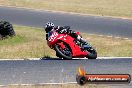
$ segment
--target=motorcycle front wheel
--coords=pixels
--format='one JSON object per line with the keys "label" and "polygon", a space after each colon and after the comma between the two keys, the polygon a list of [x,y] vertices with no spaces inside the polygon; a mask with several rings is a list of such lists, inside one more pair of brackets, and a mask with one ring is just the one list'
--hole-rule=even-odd
{"label": "motorcycle front wheel", "polygon": [[71,51],[67,45],[63,43],[65,47],[63,50],[60,46],[61,45],[56,44],[54,47],[54,49],[56,52],[56,53],[58,56],[63,58],[64,59],[72,59],[72,55]]}

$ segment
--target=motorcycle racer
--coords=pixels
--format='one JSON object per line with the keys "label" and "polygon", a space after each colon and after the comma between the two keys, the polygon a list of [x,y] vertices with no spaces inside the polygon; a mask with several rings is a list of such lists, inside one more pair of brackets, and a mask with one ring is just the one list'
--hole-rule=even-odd
{"label": "motorcycle racer", "polygon": [[52,33],[54,31],[59,32],[57,33],[64,34],[65,33],[78,40],[83,44],[88,44],[85,42],[87,41],[83,39],[82,36],[78,35],[75,31],[71,30],[70,31],[70,26],[56,26],[51,22],[47,22],[45,26],[46,36],[46,40],[48,40],[48,38]]}
{"label": "motorcycle racer", "polygon": [[52,49],[56,51],[56,56],[60,58],[66,59],[79,58],[83,58],[85,57],[89,59],[96,59],[97,57],[97,53],[95,49],[88,43],[85,41],[83,41],[82,36],[81,38],[80,32],[74,32],[72,29],[71,31],[69,26],[54,26],[54,24],[50,22],[48,22],[45,27],[46,35],[47,45]]}

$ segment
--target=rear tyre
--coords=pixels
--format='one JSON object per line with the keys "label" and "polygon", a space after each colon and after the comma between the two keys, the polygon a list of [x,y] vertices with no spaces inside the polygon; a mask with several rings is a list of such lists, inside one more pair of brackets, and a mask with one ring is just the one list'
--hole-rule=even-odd
{"label": "rear tyre", "polygon": [[67,45],[63,43],[65,46],[65,50],[60,47],[61,46],[57,44],[54,46],[55,52],[56,50],[56,54],[59,58],[60,57],[64,59],[72,59],[72,56],[71,51]]}
{"label": "rear tyre", "polygon": [[97,57],[97,53],[95,49],[91,48],[92,49],[88,50],[89,53],[87,57],[89,59],[96,59]]}

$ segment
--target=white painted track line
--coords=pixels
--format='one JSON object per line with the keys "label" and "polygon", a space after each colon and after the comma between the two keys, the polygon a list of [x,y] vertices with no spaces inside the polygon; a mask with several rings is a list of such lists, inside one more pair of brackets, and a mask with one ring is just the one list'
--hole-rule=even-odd
{"label": "white painted track line", "polygon": [[73,84],[77,84],[77,82],[68,82],[64,83],[44,83],[32,84],[14,84],[4,85],[0,85],[0,87],[13,86],[29,86],[42,85],[62,85]]}
{"label": "white painted track line", "polygon": [[121,58],[125,59],[129,59],[127,58],[132,59],[132,57],[99,57],[96,59],[123,59]]}
{"label": "white painted track line", "polygon": [[[13,60],[11,61],[20,60],[41,60],[41,58],[27,58],[21,59],[23,58],[17,59],[7,59],[1,58],[0,61]],[[97,59],[132,59],[132,57],[97,57]],[[79,59],[82,60],[80,59],[84,60],[88,58],[73,58],[73,60]]]}

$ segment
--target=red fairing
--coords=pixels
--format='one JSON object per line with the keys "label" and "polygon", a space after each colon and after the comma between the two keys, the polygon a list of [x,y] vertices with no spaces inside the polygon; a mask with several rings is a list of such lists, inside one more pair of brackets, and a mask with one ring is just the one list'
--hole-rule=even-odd
{"label": "red fairing", "polygon": [[[63,50],[65,46],[64,46],[62,42],[66,43],[67,44],[68,44],[72,51],[72,57],[85,57],[89,54],[88,53],[87,51],[82,51],[80,47],[81,46],[79,46],[74,42],[74,38],[73,38],[67,34],[60,34],[56,32],[53,32],[49,38],[47,42],[48,45],[52,50],[55,44],[56,44],[60,45]],[[80,34],[78,31],[77,34]],[[62,41],[61,43],[59,42]]]}

